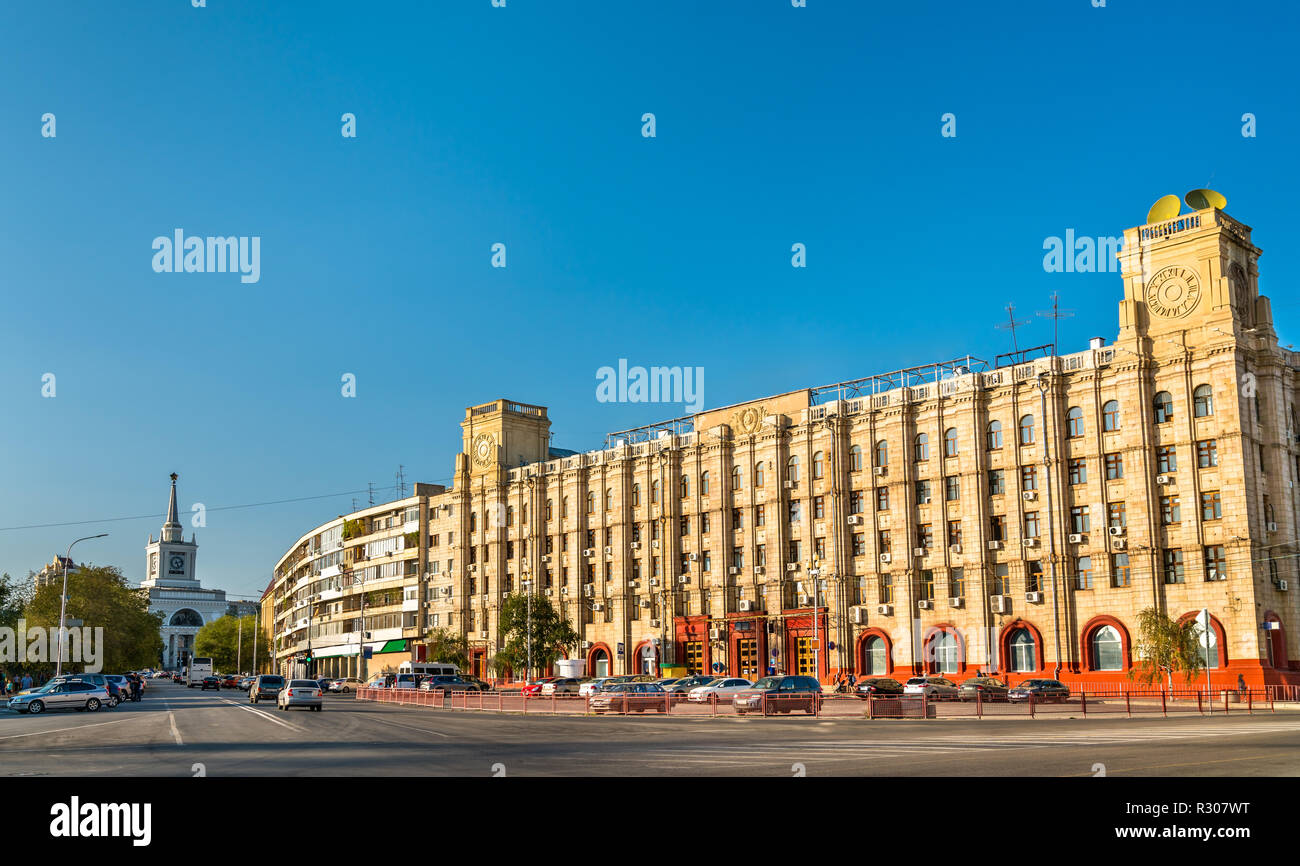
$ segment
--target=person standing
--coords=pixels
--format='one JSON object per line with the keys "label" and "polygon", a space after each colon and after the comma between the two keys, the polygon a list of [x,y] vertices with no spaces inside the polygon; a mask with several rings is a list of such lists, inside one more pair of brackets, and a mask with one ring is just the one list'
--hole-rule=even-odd
{"label": "person standing", "polygon": [[32,678],[30,674],[24,674],[21,682],[21,686],[24,690],[32,688],[33,684]]}

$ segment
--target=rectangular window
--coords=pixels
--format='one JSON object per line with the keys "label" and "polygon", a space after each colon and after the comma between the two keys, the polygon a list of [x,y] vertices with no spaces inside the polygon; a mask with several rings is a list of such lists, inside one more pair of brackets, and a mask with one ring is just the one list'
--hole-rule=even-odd
{"label": "rectangular window", "polygon": [[1024,537],[1028,538],[1035,538],[1039,537],[1039,523],[1038,512],[1026,512],[1024,517],[1025,525]]}
{"label": "rectangular window", "polygon": [[891,553],[891,534],[890,530],[879,530],[878,547],[880,553]]}
{"label": "rectangular window", "polygon": [[732,508],[732,530],[738,530],[743,528],[743,509],[739,508]]}
{"label": "rectangular window", "polygon": [[1021,468],[1020,474],[1021,476],[1021,491],[1032,491],[1037,490],[1037,471],[1035,466],[1026,466]]}
{"label": "rectangular window", "polygon": [[917,526],[917,537],[918,547],[929,548],[933,546],[933,533],[931,524],[922,524]]}
{"label": "rectangular window", "polygon": [[920,585],[920,599],[925,600],[934,600],[934,574],[932,570],[924,570],[921,572]]}
{"label": "rectangular window", "polygon": [[1076,557],[1075,564],[1075,588],[1078,590],[1086,590],[1092,588],[1092,564],[1091,557],[1087,556]]}
{"label": "rectangular window", "polygon": [[1213,439],[1197,441],[1197,459],[1199,468],[1212,468],[1217,467],[1217,440]]}
{"label": "rectangular window", "polygon": [[711,515],[708,513],[704,513],[700,515],[701,529],[701,534],[708,534],[711,530]]}
{"label": "rectangular window", "polygon": [[1161,521],[1162,525],[1178,525],[1181,521],[1180,497],[1175,495],[1161,497]]}
{"label": "rectangular window", "polygon": [[894,598],[892,574],[887,573],[880,575],[880,590],[879,594],[880,600],[879,604],[893,604]]}
{"label": "rectangular window", "polygon": [[1126,506],[1124,502],[1113,502],[1108,504],[1108,526],[1113,527],[1126,528]]}
{"label": "rectangular window", "polygon": [[824,496],[814,496],[813,505],[814,519],[821,520],[825,518],[825,513]]}
{"label": "rectangular window", "polygon": [[1072,485],[1078,485],[1086,483],[1087,479],[1086,464],[1086,460],[1082,458],[1073,458],[1068,461],[1068,483]]}
{"label": "rectangular window", "polygon": [[760,527],[765,526],[765,506],[761,505],[755,506],[755,526]]}
{"label": "rectangular window", "polygon": [[852,556],[859,557],[866,555],[865,533],[854,533],[852,536]]}
{"label": "rectangular window", "polygon": [[1115,553],[1111,555],[1112,575],[1112,585],[1117,588],[1127,587],[1131,585],[1131,570],[1127,553]]}
{"label": "rectangular window", "polygon": [[1201,494],[1201,499],[1202,521],[1208,521],[1217,520],[1222,517],[1221,506],[1221,497],[1219,491],[1206,491]]}
{"label": "rectangular window", "polygon": [[916,502],[921,505],[929,504],[931,499],[931,489],[929,480],[922,480],[915,483]]}
{"label": "rectangular window", "polygon": [[1071,508],[1071,533],[1084,534],[1090,531],[1090,507],[1085,505],[1083,506],[1075,506]]}
{"label": "rectangular window", "polygon": [[953,598],[961,598],[965,596],[964,568],[955,568],[950,571],[949,578],[949,595]]}
{"label": "rectangular window", "polygon": [[1122,454],[1117,453],[1105,454],[1105,471],[1107,480],[1118,480],[1124,478],[1123,469],[1123,459]]}
{"label": "rectangular window", "polygon": [[756,545],[755,554],[755,565],[766,567],[766,548],[765,544]]}
{"label": "rectangular window", "polygon": [[994,595],[1010,595],[1011,587],[1008,564],[1004,563],[999,563],[994,566],[994,574],[991,582],[991,586]]}
{"label": "rectangular window", "polygon": [[1162,474],[1176,472],[1177,468],[1176,450],[1175,446],[1159,446],[1157,449],[1157,472]]}
{"label": "rectangular window", "polygon": [[851,491],[849,501],[849,514],[860,514],[863,510],[863,495],[861,491]]}
{"label": "rectangular window", "polygon": [[1164,583],[1169,584],[1181,584],[1185,582],[1183,555],[1182,549],[1164,549],[1163,554],[1163,567]]}
{"label": "rectangular window", "polygon": [[1005,494],[1005,490],[1004,469],[988,470],[988,474],[989,496],[999,496]]}
{"label": "rectangular window", "polygon": [[1225,550],[1223,545],[1211,545],[1205,547],[1205,567],[1207,580],[1218,580],[1223,579],[1227,576]]}
{"label": "rectangular window", "polygon": [[814,539],[814,557],[819,561],[824,561],[826,558],[825,537],[818,537]]}
{"label": "rectangular window", "polygon": [[881,487],[876,489],[876,506],[878,511],[885,511],[889,510],[889,489],[886,487]]}
{"label": "rectangular window", "polygon": [[947,524],[947,530],[948,546],[960,546],[962,534],[961,529],[962,524],[961,520],[949,520]]}
{"label": "rectangular window", "polygon": [[960,479],[956,476],[950,476],[945,478],[945,500],[950,502],[959,500],[960,496]]}
{"label": "rectangular window", "polygon": [[789,504],[789,520],[792,524],[801,522],[801,502],[798,500],[792,500]]}
{"label": "rectangular window", "polygon": [[990,539],[997,541],[1006,541],[1005,515],[990,515]]}

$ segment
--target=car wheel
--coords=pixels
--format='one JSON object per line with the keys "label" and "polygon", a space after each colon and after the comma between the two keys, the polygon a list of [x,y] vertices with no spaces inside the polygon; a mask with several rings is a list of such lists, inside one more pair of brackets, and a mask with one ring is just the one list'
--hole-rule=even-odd
{"label": "car wheel", "polygon": [[91,712],[95,712],[99,710],[101,706],[101,702],[95,698],[90,698],[86,704],[85,709]]}
{"label": "car wheel", "polygon": [[340,690],[344,693],[346,693],[351,692],[349,688],[345,686]]}
{"label": "car wheel", "polygon": [[45,708],[43,702],[35,699],[28,704],[28,712],[32,714],[39,714],[44,711]]}

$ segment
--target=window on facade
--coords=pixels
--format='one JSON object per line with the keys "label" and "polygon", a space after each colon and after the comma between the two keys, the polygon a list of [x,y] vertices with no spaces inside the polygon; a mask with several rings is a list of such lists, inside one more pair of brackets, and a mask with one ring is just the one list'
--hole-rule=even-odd
{"label": "window on facade", "polygon": [[476,532],[477,528],[477,513],[472,511],[469,513],[469,532]]}
{"label": "window on facade", "polygon": [[888,465],[888,446],[886,440],[879,440],[875,446],[875,465],[879,467],[884,467]]}
{"label": "window on facade", "polygon": [[1032,491],[1037,489],[1037,472],[1036,467],[1032,466],[1021,467],[1021,491]]}
{"label": "window on facade", "polygon": [[945,483],[945,501],[956,501],[960,499],[960,479],[956,476],[949,476],[944,479]]}
{"label": "window on facade", "polygon": [[994,571],[992,579],[991,586],[994,595],[1009,595],[1011,591],[1011,581],[1009,573],[1009,566],[1005,563],[998,563],[994,565]]}
{"label": "window on facade", "polygon": [[660,502],[660,482],[656,480],[651,483],[651,504],[657,504]]}
{"label": "window on facade", "polygon": [[852,537],[852,556],[859,557],[866,555],[866,542],[864,533],[854,533]]}
{"label": "window on facade", "polygon": [[760,460],[755,466],[754,471],[754,482],[755,486],[760,488],[764,486],[764,469],[763,464]]}
{"label": "window on facade", "polygon": [[818,451],[813,454],[812,463],[812,476],[814,480],[824,478],[824,457],[823,452]]}
{"label": "window on facade", "polygon": [[787,480],[798,483],[800,476],[800,460],[798,455],[794,455],[789,458],[787,465]]}
{"label": "window on facade", "polygon": [[1004,471],[1000,469],[988,471],[988,476],[989,496],[995,496],[1004,495],[1005,491]]}
{"label": "window on facade", "polygon": [[638,508],[641,504],[641,492],[640,483],[635,483],[632,488],[632,505]]}
{"label": "window on facade", "polygon": [[914,440],[914,460],[917,462],[923,462],[928,460],[929,452],[928,434],[922,433],[916,436]]}
{"label": "window on facade", "polygon": [[1161,517],[1161,521],[1162,525],[1178,525],[1181,521],[1180,497],[1176,495],[1169,495],[1160,497]]}
{"label": "window on facade", "polygon": [[743,510],[740,508],[732,508],[732,529],[735,530],[742,529],[744,524],[743,517]]}
{"label": "window on facade", "polygon": [[958,454],[958,431],[954,428],[949,428],[944,435],[944,449],[945,457],[956,457]]}
{"label": "window on facade", "polygon": [[1068,483],[1072,485],[1079,485],[1087,482],[1086,462],[1085,458],[1071,458],[1068,462]]}
{"label": "window on facade", "polygon": [[1162,473],[1169,473],[1176,472],[1177,468],[1177,459],[1175,446],[1158,446],[1156,450],[1157,461],[1157,472]]}
{"label": "window on facade", "polygon": [[1194,417],[1199,418],[1213,416],[1214,410],[1212,392],[1211,386],[1206,383],[1195,388],[1193,392],[1193,399]]}
{"label": "window on facade", "polygon": [[960,520],[949,520],[947,523],[947,530],[948,546],[960,546],[962,535],[961,528],[962,524]]}
{"label": "window on facade", "polygon": [[761,505],[755,507],[755,526],[760,527],[765,526],[765,506]]}
{"label": "window on facade", "polygon": [[1115,399],[1107,402],[1103,405],[1103,431],[1108,432],[1120,430],[1119,403]]}
{"label": "window on facade", "polygon": [[789,504],[789,521],[792,523],[800,523],[802,516],[801,501],[797,500],[791,500]]}
{"label": "window on facade", "polygon": [[953,598],[961,598],[965,596],[965,591],[964,568],[955,568],[950,571],[949,578],[949,596]]}
{"label": "window on facade", "polygon": [[708,496],[710,493],[710,474],[707,470],[702,472],[700,478],[700,496]]}
{"label": "window on facade", "polygon": [[931,524],[921,524],[917,526],[917,547],[928,548],[933,547],[933,530]]}
{"label": "window on facade", "polygon": [[1182,549],[1166,549],[1162,551],[1163,579],[1166,584],[1181,584],[1185,582],[1183,555]]}
{"label": "window on facade", "polygon": [[1091,637],[1091,653],[1093,665],[1093,670],[1104,671],[1117,671],[1122,669],[1122,642],[1118,631],[1111,626],[1105,625],[1094,630]]}
{"label": "window on facade", "polygon": [[1227,576],[1225,549],[1223,545],[1209,545],[1204,548],[1206,580],[1219,580]]}
{"label": "window on facade", "polygon": [[1090,556],[1080,556],[1075,559],[1075,567],[1074,582],[1076,590],[1087,590],[1092,588],[1092,561]]}
{"label": "window on facade", "polygon": [[922,570],[920,580],[920,599],[931,601],[934,599],[934,574],[932,570]]}
{"label": "window on facade", "polygon": [[561,501],[561,511],[560,513],[561,519],[566,519],[568,515],[568,497],[563,497]]}
{"label": "window on facade", "polygon": [[927,479],[915,482],[915,491],[917,503],[922,505],[929,504],[931,497],[931,492],[930,483]]}
{"label": "window on facade", "polygon": [[1222,517],[1221,506],[1221,496],[1219,491],[1206,491],[1201,493],[1201,499],[1202,521],[1209,521],[1218,520]]}
{"label": "window on facade", "polygon": [[861,446],[855,444],[850,447],[848,452],[849,460],[849,471],[854,472],[860,471],[863,467],[862,454]]}
{"label": "window on facade", "polygon": [[1037,669],[1036,658],[1036,644],[1032,633],[1027,629],[1020,628],[1014,631],[1010,638],[1011,670],[1019,673],[1032,672]]}
{"label": "window on facade", "polygon": [[605,510],[608,512],[613,510],[614,502],[614,493],[611,487],[605,490]]}
{"label": "window on facade", "polygon": [[880,576],[880,587],[879,592],[880,604],[892,604],[894,600],[893,583],[893,579],[892,574],[885,573]]}
{"label": "window on facade", "polygon": [[813,498],[813,507],[814,519],[821,520],[825,518],[825,497],[820,495]]}
{"label": "window on facade", "polygon": [[590,491],[587,495],[587,512],[589,515],[595,513],[596,509],[596,494]]}
{"label": "window on facade", "polygon": [[932,642],[933,648],[934,670],[940,673],[958,673],[960,660],[960,652],[959,643],[955,634],[946,631],[935,636]]}
{"label": "window on facade", "polygon": [[1078,407],[1070,407],[1067,411],[1066,415],[1067,429],[1067,438],[1081,438],[1084,434],[1084,418],[1082,409]]}
{"label": "window on facade", "polygon": [[1131,571],[1128,554],[1126,553],[1115,553],[1111,555],[1112,577],[1112,586],[1119,588],[1127,587],[1131,585]]}
{"label": "window on facade", "polygon": [[990,515],[990,540],[1001,541],[1006,540],[1005,515]]}
{"label": "window on facade", "polygon": [[1032,415],[1024,415],[1019,422],[1019,443],[1022,445],[1030,445],[1034,444],[1034,419]]}
{"label": "window on facade", "polygon": [[1078,534],[1087,534],[1090,530],[1090,507],[1085,505],[1071,507],[1071,532]]}
{"label": "window on facade", "polygon": [[852,515],[860,514],[864,510],[863,505],[863,492],[858,490],[850,491],[849,502],[849,513]]}
{"label": "window on facade", "polygon": [[[1041,561],[1031,560],[1026,562],[1026,592],[1039,592],[1042,588],[1042,577],[1043,573]],[[1002,594],[1009,594],[1009,581],[1008,579],[1007,588]]]}
{"label": "window on facade", "polygon": [[690,495],[690,485],[688,476],[682,475],[679,482],[679,494],[681,499],[687,499]]}
{"label": "window on facade", "polygon": [[1107,504],[1108,518],[1108,526],[1113,527],[1126,528],[1126,507],[1124,502],[1120,501]]}
{"label": "window on facade", "polygon": [[1123,478],[1123,458],[1122,454],[1117,453],[1105,454],[1105,471],[1107,480],[1119,480]]}
{"label": "window on facade", "polygon": [[878,511],[885,511],[889,510],[889,488],[885,487],[876,488],[876,505]]}
{"label": "window on facade", "polygon": [[1198,642],[1198,651],[1203,665],[1210,669],[1217,669],[1219,665],[1218,636],[1217,632],[1212,623],[1207,636],[1202,636]]}
{"label": "window on facade", "polygon": [[891,553],[891,530],[881,530],[878,535],[878,547],[880,553]]}
{"label": "window on facade", "polygon": [[1197,459],[1199,468],[1210,468],[1217,467],[1217,440],[1213,439],[1197,441]]}
{"label": "window on facade", "polygon": [[1026,512],[1024,516],[1025,530],[1024,535],[1028,538],[1035,538],[1039,537],[1039,521],[1038,512],[1034,511],[1030,512]]}
{"label": "window on facade", "polygon": [[553,500],[548,499],[546,503],[546,520],[549,521],[553,519]]}
{"label": "window on facade", "polygon": [[731,482],[733,491],[739,490],[743,489],[743,473],[742,469],[738,464],[732,467],[731,476]]}
{"label": "window on facade", "polygon": [[880,677],[888,672],[886,644],[883,638],[874,635],[867,638],[863,647],[863,674]]}
{"label": "window on facade", "polygon": [[994,420],[987,425],[986,432],[986,444],[987,450],[1000,450],[1002,447],[1002,425],[1000,421]]}
{"label": "window on facade", "polygon": [[1156,394],[1153,400],[1155,423],[1157,424],[1170,423],[1173,419],[1173,403],[1171,393],[1163,391]]}

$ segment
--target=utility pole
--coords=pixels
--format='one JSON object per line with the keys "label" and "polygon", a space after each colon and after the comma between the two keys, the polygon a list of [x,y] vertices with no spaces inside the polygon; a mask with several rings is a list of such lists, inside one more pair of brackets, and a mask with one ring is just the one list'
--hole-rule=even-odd
{"label": "utility pole", "polygon": [[71,551],[75,544],[85,540],[106,537],[107,533],[76,539],[69,545],[63,565],[62,588],[59,627],[59,649],[56,664],[56,677],[61,674],[62,657],[64,652],[67,592],[67,577]]}
{"label": "utility pole", "polygon": [[236,672],[242,674],[242,615],[238,615],[237,659]]}

